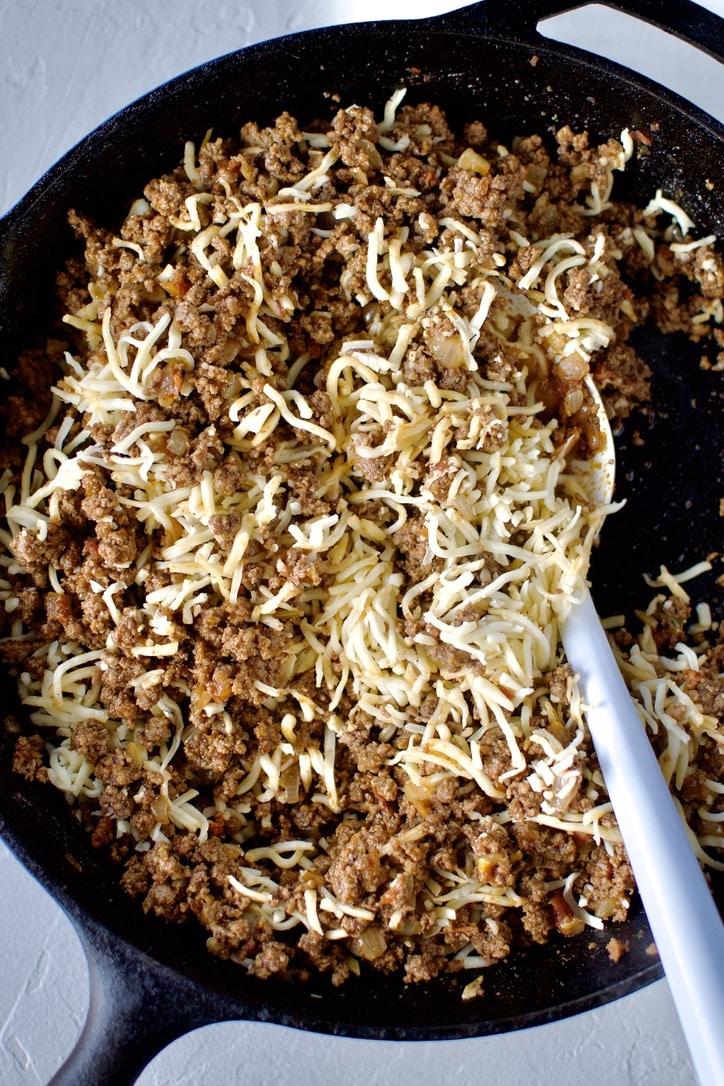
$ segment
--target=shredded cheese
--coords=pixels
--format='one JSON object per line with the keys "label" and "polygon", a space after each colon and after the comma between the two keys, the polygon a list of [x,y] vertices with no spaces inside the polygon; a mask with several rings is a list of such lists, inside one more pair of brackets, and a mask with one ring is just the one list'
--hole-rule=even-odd
{"label": "shredded cheese", "polygon": [[[363,244],[364,286],[353,291],[343,272],[339,286],[347,300],[365,307],[366,334],[334,345],[317,381],[330,402],[324,418],[295,384],[310,355],[295,359],[283,329],[299,300],[273,288],[282,268],[264,268],[261,243],[284,215],[354,220],[358,209],[344,201],[314,200],[339,158],[329,139],[315,132],[316,167],[265,204],[232,196],[206,221],[215,198],[205,191],[193,144],[186,145],[183,169],[196,191],[175,223],[193,260],[221,292],[236,278],[248,301],[241,323],[250,351],[227,388],[219,424],[227,452],[246,460],[245,484],[229,493],[210,469],[184,487],[174,484],[172,444],[179,437],[174,419],[141,421],[135,417],[165,384],[180,398],[192,395],[200,366],[169,311],[114,333],[111,306],[91,306],[64,319],[88,336],[88,360],[69,356],[47,420],[24,440],[28,457],[18,487],[2,476],[7,528],[1,536],[8,563],[23,532],[43,539],[58,516],[60,496],[80,488],[87,470],[97,468],[146,533],[147,547],[131,566],[90,587],[108,612],[113,626],[103,651],[54,641],[35,652],[36,669],[20,677],[21,694],[34,723],[50,735],[50,781],[70,797],[96,797],[102,789],[91,764],[70,745],[74,721],[97,720],[108,728],[114,748],[131,751],[144,771],[158,776],[167,810],[146,837],[122,819],[140,851],[163,839],[166,821],[205,840],[215,816],[235,818],[245,861],[228,881],[231,892],[279,932],[299,925],[330,940],[346,939],[345,919],[373,922],[376,914],[311,883],[293,906],[283,907],[280,883],[268,871],[306,870],[324,843],[296,838],[255,847],[249,800],[295,804],[301,797],[338,815],[342,809],[338,762],[343,702],[351,723],[369,717],[416,797],[429,785],[456,778],[504,809],[509,782],[524,782],[540,800],[538,824],[616,846],[621,840],[598,780],[581,766],[587,732],[576,685],[571,679],[565,716],[547,693],[546,676],[559,662],[559,626],[572,599],[583,590],[592,545],[610,507],[593,507],[558,442],[559,423],[544,411],[540,387],[551,366],[574,355],[586,361],[615,340],[611,324],[567,310],[560,291],[569,271],[585,268],[592,284],[605,277],[613,254],[600,236],[584,244],[569,233],[530,239],[511,228],[512,245],[534,256],[516,282],[506,273],[507,255],[488,252],[487,241],[468,220],[442,219],[447,238],[424,248],[377,217]],[[243,600],[258,631],[294,629],[277,685],[255,682],[261,705],[281,720],[277,746],[246,758],[234,795],[202,811],[196,789],[170,790],[175,756],[188,734],[183,710],[163,687],[167,667],[206,607]],[[714,734],[714,723],[676,683],[677,673],[698,668],[697,654],[682,644],[672,660],[661,659],[651,640],[619,661],[649,730],[667,734],[661,767],[674,786],[682,785],[702,736]],[[132,591],[139,638],[130,652],[144,669],[134,682],[174,731],[169,742],[149,754],[133,727],[110,718],[98,698],[103,671],[116,654]],[[434,933],[453,927],[461,910],[525,906],[515,890],[462,870],[436,870],[424,890]],[[580,213],[591,217],[610,207],[611,173],[630,157],[634,143],[627,131]],[[452,388],[416,374],[408,360],[421,347],[464,375]],[[315,497],[328,511],[307,511],[294,492],[294,466],[314,463]],[[279,558],[275,588],[246,576],[272,537]],[[491,379],[476,352],[484,333],[513,364]],[[679,207],[658,192],[644,214],[671,216],[682,238],[694,225]],[[404,149],[406,137],[391,140],[402,90],[385,107],[380,146],[389,152]],[[575,871],[560,883],[569,910],[587,926],[603,926],[574,893]],[[234,727],[226,699],[207,697],[205,717],[228,734]],[[483,751],[495,736],[506,753],[505,771],[495,779],[484,768]],[[712,830],[697,846],[705,863],[723,868],[705,849],[723,818],[703,804],[701,817]],[[688,599],[681,584],[704,566],[675,577],[663,569],[653,585]],[[655,247],[647,230],[637,226],[626,241],[653,260]],[[252,452],[273,449],[269,474],[250,468]],[[0,581],[0,597],[7,613],[20,607],[7,581]],[[467,946],[459,955],[466,969],[488,964]],[[425,836],[423,822],[381,853]],[[99,426],[119,435],[103,448],[91,436]],[[316,696],[298,690],[301,675],[315,675]],[[683,256],[710,239],[671,244]],[[52,446],[41,455],[43,436],[61,419]],[[113,244],[145,259],[141,247],[115,238]],[[171,265],[159,275],[159,289],[171,289]],[[699,610],[699,630],[711,628],[711,614]],[[413,574],[404,574],[402,556],[414,555]],[[388,195],[419,195],[387,183]],[[404,915],[396,912],[389,927],[400,931]],[[62,594],[62,580],[54,569],[50,582]]]}

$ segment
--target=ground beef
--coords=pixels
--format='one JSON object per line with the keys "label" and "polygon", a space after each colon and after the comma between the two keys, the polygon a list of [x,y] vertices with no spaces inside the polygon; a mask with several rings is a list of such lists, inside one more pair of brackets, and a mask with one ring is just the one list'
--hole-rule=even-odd
{"label": "ground beef", "polygon": [[74,727],[71,739],[71,748],[83,754],[87,761],[94,766],[109,752],[109,735],[106,726],[99,721],[89,720],[80,722]]}
{"label": "ground beef", "polygon": [[[323,545],[314,524],[335,524],[350,502],[369,542],[391,531],[386,578],[397,593],[419,593],[419,612],[397,613],[398,627],[440,674],[485,674],[484,664],[444,638],[427,616],[425,584],[444,573],[424,515],[414,508],[404,518],[378,495],[403,470],[452,523],[466,511],[458,489],[466,448],[504,470],[509,429],[494,399],[445,415],[468,396],[471,368],[521,404],[523,379],[534,379],[544,409],[535,426],[557,418],[554,454],[595,452],[601,437],[583,378],[590,371],[620,420],[649,399],[651,374],[628,341],[636,321],[653,318],[663,331],[681,330],[706,344],[702,306],[722,304],[724,265],[712,244],[679,255],[637,208],[621,202],[592,219],[581,207],[593,184],[604,195],[624,152],[615,140],[592,148],[586,135],[561,127],[553,145],[532,134],[503,147],[475,120],[457,137],[439,106],[404,104],[384,131],[365,105],[338,110],[330,125],[281,114],[270,127],[247,122],[236,139],[208,139],[189,162],[150,182],[117,234],[71,210],[68,220],[84,251],[57,274],[60,303],[95,328],[89,339],[64,325],[44,348],[24,352],[2,412],[0,460],[15,491],[22,485],[24,437],[43,424],[58,380],[74,398],[64,347],[89,366],[105,364],[100,331],[106,313],[114,343],[126,339],[126,379],[140,382],[146,336],[165,319],[176,337],[155,360],[131,409],[52,421],[39,441],[37,463],[59,464],[57,445],[91,434],[80,476],[58,491],[40,530],[22,524],[12,539],[0,653],[38,703],[48,659],[84,656],[88,669],[70,676],[70,694],[86,683],[82,714],[54,735],[41,723],[16,737],[14,770],[31,781],[49,780],[49,747],[70,769],[81,764],[96,788],[78,800],[93,846],[123,860],[122,884],[148,914],[204,927],[210,951],[265,979],[325,971],[337,985],[359,970],[401,971],[408,983],[462,970],[464,954],[497,963],[522,944],[581,934],[584,924],[560,887],[575,872],[573,891],[604,921],[624,920],[635,885],[623,848],[545,823],[551,796],[531,771],[538,731],[563,749],[575,739],[573,676],[564,662],[539,677],[521,740],[527,771],[517,771],[508,735],[465,694],[459,720],[445,717],[443,693],[432,684],[396,729],[381,724],[376,706],[355,695],[341,644],[323,660],[313,652],[321,631],[303,612],[310,599],[335,609],[333,572],[345,556],[345,534]],[[368,336],[395,352],[403,313],[387,304],[409,259],[451,253],[450,277],[465,269],[472,231],[481,276],[441,298],[442,281],[422,285],[423,308],[399,364],[404,395],[438,398],[452,433],[440,456],[411,461],[380,450],[392,428],[389,403],[366,429],[343,435],[354,480],[378,489],[363,500],[320,472],[325,445],[342,440],[330,374],[342,351],[363,367]],[[554,236],[572,234],[583,256],[555,280],[557,303],[568,316],[610,326],[612,345],[586,355],[553,337],[544,365],[519,331],[525,316],[498,297],[464,341],[456,314],[475,322],[483,283],[501,278],[511,289],[527,275]],[[722,714],[721,650],[698,632],[701,666],[681,672],[681,688],[712,720]],[[712,799],[706,781],[724,777],[721,750],[704,734],[679,794],[692,826]],[[400,761],[412,738],[428,732],[464,744],[475,732],[477,762],[459,773],[430,749],[411,771]],[[655,648],[671,653],[688,634],[690,606],[676,596],[660,599],[646,621]],[[591,744],[584,735],[569,768],[577,777],[566,801],[577,816],[605,801]],[[164,501],[179,494],[212,504],[198,540]],[[505,572],[504,558],[481,550],[478,587],[487,587]],[[263,493],[263,523],[252,526],[235,499]],[[457,610],[453,630],[478,622],[488,606],[484,599]],[[371,283],[368,236],[375,232],[380,256],[398,250]],[[630,231],[644,225],[656,240],[651,263]],[[473,902],[455,894],[466,883],[486,886]],[[420,281],[408,283],[406,305],[420,304]],[[628,948],[613,936],[608,955],[617,962]],[[621,652],[636,644],[633,634],[620,633]],[[354,632],[375,617],[360,608]],[[359,595],[371,572],[359,564]]]}
{"label": "ground beef", "polygon": [[13,771],[32,781],[33,779],[45,783],[48,779],[47,768],[44,763],[44,746],[42,738],[38,735],[28,737],[20,735],[16,741],[13,760]]}
{"label": "ground beef", "polygon": [[627,941],[618,939],[617,937],[612,937],[609,941],[606,946],[607,951],[612,962],[617,963],[628,953],[630,948]]}

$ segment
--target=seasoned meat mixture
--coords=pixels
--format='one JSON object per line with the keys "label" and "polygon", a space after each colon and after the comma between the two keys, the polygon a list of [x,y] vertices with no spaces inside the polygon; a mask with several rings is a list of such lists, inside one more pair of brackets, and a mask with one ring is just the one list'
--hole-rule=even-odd
{"label": "seasoned meat mixture", "polygon": [[[724,270],[712,238],[697,238],[685,213],[660,191],[639,208],[613,200],[614,176],[638,150],[628,131],[599,146],[563,127],[552,150],[536,135],[503,146],[477,121],[456,134],[435,105],[406,105],[400,93],[379,118],[354,105],[304,128],[285,112],[270,128],[246,123],[237,137],[187,145],[179,168],[148,183],[117,231],[74,210],[69,218],[83,251],[57,275],[63,324],[17,362],[3,411],[2,656],[15,674],[31,727],[17,738],[15,770],[64,791],[95,845],[123,865],[122,884],[147,913],[204,926],[210,950],[262,977],[329,971],[336,984],[362,969],[403,972],[408,982],[492,964],[529,942],[575,935],[625,917],[635,887],[583,718],[577,684],[560,652],[558,621],[586,573],[590,548],[606,512],[590,505],[579,468],[603,443],[586,380],[591,374],[618,418],[648,400],[650,374],[629,343],[632,329],[650,319],[699,339],[709,367],[721,367]],[[721,645],[707,607],[694,609],[679,580],[664,569],[640,634],[614,633],[622,667],[699,842],[702,861],[720,869],[724,816]],[[464,998],[485,992],[476,978]]]}

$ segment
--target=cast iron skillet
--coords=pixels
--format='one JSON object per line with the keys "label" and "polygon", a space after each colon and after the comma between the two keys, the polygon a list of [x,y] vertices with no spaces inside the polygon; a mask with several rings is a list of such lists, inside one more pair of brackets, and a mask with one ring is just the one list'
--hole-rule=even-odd
{"label": "cast iron skillet", "polygon": [[[651,153],[630,168],[617,192],[648,199],[659,186],[685,206],[701,231],[724,233],[723,127],[694,107],[646,79],[604,60],[542,38],[535,28],[540,19],[574,6],[564,0],[486,0],[449,15],[414,22],[352,25],[294,35],[245,49],[196,69],[146,96],[100,127],[59,162],[0,223],[0,357],[7,366],[28,328],[40,328],[51,292],[51,271],[70,250],[65,211],[73,206],[112,226],[147,179],[175,165],[186,138],[199,139],[208,128],[230,135],[247,119],[270,123],[285,107],[303,121],[332,115],[339,103],[369,103],[378,112],[397,85],[408,86],[408,100],[432,100],[446,108],[455,125],[478,116],[501,137],[552,130],[564,122],[604,139],[627,126],[651,135]],[[0,830],[10,847],[70,915],[87,952],[91,977],[91,1011],[78,1047],[54,1082],[80,1086],[129,1084],[156,1052],[182,1033],[209,1022],[233,1019],[269,1021],[325,1033],[382,1039],[462,1038],[523,1028],[584,1011],[642,987],[662,975],[659,964],[646,953],[651,938],[640,906],[617,931],[632,947],[620,963],[611,963],[604,947],[611,933],[524,950],[488,974],[485,999],[462,1002],[460,979],[407,988],[392,978],[366,977],[334,990],[322,977],[307,984],[260,982],[206,953],[202,933],[149,918],[118,887],[119,873],[88,847],[60,796],[10,774],[11,743],[0,738]],[[630,502],[608,529],[593,570],[594,595],[602,611],[629,611],[649,598],[641,574],[657,572],[661,563],[681,569],[720,546],[721,391],[698,366],[700,353],[679,336],[669,340],[646,331],[638,346],[656,370],[656,416],[630,425],[622,437],[619,494]],[[660,24],[665,9],[671,30],[722,60],[722,21],[685,0],[621,0],[613,5]],[[14,681],[1,676],[3,701],[14,704]],[[645,433],[645,445],[632,441],[634,427]],[[701,593],[714,598],[714,574]]]}

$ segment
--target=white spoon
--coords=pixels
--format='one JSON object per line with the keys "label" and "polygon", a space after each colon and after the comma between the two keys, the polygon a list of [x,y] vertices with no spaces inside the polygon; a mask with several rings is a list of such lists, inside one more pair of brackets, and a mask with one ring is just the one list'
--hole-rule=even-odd
{"label": "white spoon", "polygon": [[[673,799],[594,608],[589,591],[573,606],[562,627],[562,643],[571,667],[580,678],[588,725],[626,850],[701,1086],[724,1085],[724,926],[691,844],[690,833]],[[592,468],[589,493],[597,503],[608,503],[612,497],[615,467],[613,439],[599,392],[591,380],[588,386],[599,409],[599,419],[606,438],[606,448]]]}

